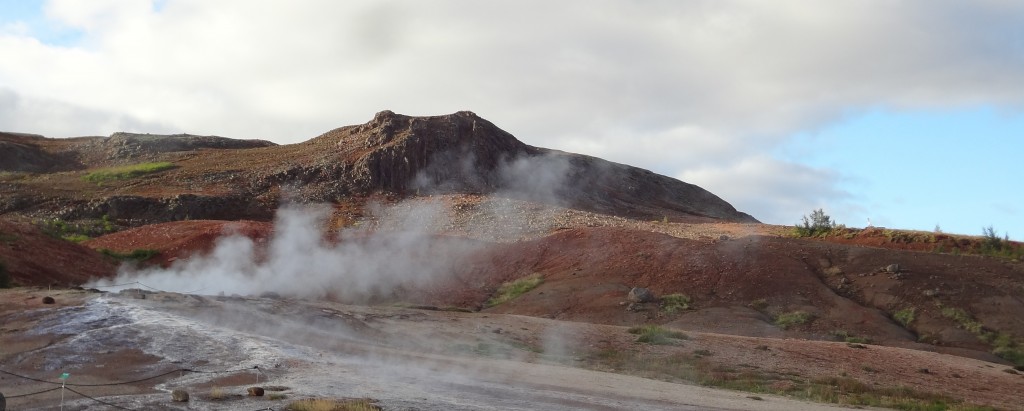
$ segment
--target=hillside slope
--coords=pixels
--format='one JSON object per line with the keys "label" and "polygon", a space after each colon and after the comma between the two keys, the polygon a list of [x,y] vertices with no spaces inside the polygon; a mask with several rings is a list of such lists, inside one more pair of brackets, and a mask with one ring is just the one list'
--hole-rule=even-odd
{"label": "hillside slope", "polygon": [[[264,142],[195,136],[155,136],[119,133],[107,138],[96,137],[62,140],[0,133],[0,142],[19,149],[0,175],[0,212],[71,220],[98,219],[105,215],[129,226],[186,219],[242,219],[269,220],[282,200],[306,202],[353,203],[361,205],[367,196],[382,194],[399,198],[438,193],[474,193],[526,199],[613,215],[659,219],[714,219],[750,222],[757,221],[700,187],[640,169],[591,157],[528,146],[493,124],[468,111],[443,116],[413,117],[382,111],[366,124],[339,128],[300,144],[276,146]],[[95,182],[84,181],[82,177],[98,168],[158,161],[173,163],[171,168],[146,175]]]}

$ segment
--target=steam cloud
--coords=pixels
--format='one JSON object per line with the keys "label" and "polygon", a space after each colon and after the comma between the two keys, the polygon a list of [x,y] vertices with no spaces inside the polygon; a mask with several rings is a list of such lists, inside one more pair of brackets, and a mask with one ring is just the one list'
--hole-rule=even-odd
{"label": "steam cloud", "polygon": [[324,232],[331,208],[324,206],[302,206],[292,205],[279,209],[275,223],[275,231],[264,249],[250,238],[235,234],[220,238],[210,253],[175,262],[170,268],[135,269],[123,266],[116,279],[96,281],[94,287],[136,282],[163,290],[183,292],[256,294],[271,292],[298,297],[319,297],[332,296],[349,299],[383,295],[397,287],[414,287],[424,285],[452,271],[452,262],[476,248],[467,242],[439,241],[425,231],[415,229],[414,221],[425,221],[427,215],[437,216],[428,205],[419,207],[407,215],[404,223],[397,225],[412,228],[404,231],[373,233],[366,230],[351,229],[341,232],[342,241],[335,242],[325,239]]}
{"label": "steam cloud", "polygon": [[[377,225],[387,229],[349,228],[338,233],[339,241],[331,241],[324,236],[331,209],[325,205],[287,205],[278,210],[273,234],[265,245],[239,234],[229,234],[218,239],[211,252],[175,262],[168,268],[137,268],[123,265],[116,278],[93,281],[89,286],[115,289],[133,287],[138,283],[161,290],[187,293],[259,295],[270,291],[285,296],[304,298],[330,297],[358,301],[389,296],[404,289],[418,289],[448,278],[455,273],[460,260],[483,247],[483,243],[435,235],[432,230],[446,225],[447,214],[443,205],[435,201],[407,201],[399,206],[375,210],[380,220]],[[561,155],[552,154],[538,157],[522,157],[502,163],[496,170],[502,188],[495,195],[556,204],[570,165]],[[495,227],[477,227],[477,229],[499,229]]]}

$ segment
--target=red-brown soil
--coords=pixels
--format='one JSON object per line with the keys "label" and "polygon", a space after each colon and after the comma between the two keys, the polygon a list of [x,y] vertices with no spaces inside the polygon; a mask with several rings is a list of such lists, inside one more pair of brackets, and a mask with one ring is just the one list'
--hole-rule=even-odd
{"label": "red-brown soil", "polygon": [[44,286],[55,284],[64,287],[81,284],[92,278],[102,278],[112,276],[116,270],[117,262],[87,247],[45,234],[37,227],[31,224],[18,222],[0,218],[0,258],[15,284]]}
{"label": "red-brown soil", "polygon": [[180,258],[185,258],[194,254],[206,253],[212,249],[219,238],[231,234],[242,235],[253,239],[260,243],[266,240],[272,231],[273,225],[267,222],[247,221],[225,221],[193,220],[179,222],[156,224],[130,229],[85,241],[83,245],[95,249],[106,249],[120,253],[130,253],[135,250],[154,250],[160,253],[146,263],[165,265]]}
{"label": "red-brown soil", "polygon": [[[941,314],[939,306],[963,308],[987,327],[1017,336],[1024,335],[1024,324],[1017,320],[1024,310],[1020,297],[1024,268],[1021,264],[988,257],[949,255],[866,248],[778,237],[751,236],[725,240],[686,240],[660,234],[613,228],[590,228],[563,231],[543,239],[497,248],[463,277],[476,281],[490,272],[492,281],[465,300],[446,303],[480,306],[500,282],[538,273],[544,276],[544,284],[518,298],[488,311],[529,315],[577,321],[624,325],[654,322],[690,329],[746,335],[834,339],[839,332],[885,344],[966,354],[991,360],[995,359],[984,352],[967,353],[955,347],[989,351],[988,345]],[[632,287],[647,287],[659,296],[680,292],[692,298],[692,310],[670,314],[659,308],[658,302],[626,306],[626,295]],[[801,310],[816,316],[809,324],[783,330],[771,324],[775,315]],[[914,307],[918,315],[908,331],[889,317],[897,310]],[[899,275],[882,271],[888,264],[900,264]],[[916,343],[923,336],[940,346]]]}

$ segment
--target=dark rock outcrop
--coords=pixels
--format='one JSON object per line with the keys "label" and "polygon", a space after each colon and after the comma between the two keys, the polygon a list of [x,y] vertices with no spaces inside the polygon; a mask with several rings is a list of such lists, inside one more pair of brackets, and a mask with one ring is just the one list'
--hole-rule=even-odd
{"label": "dark rock outcrop", "polygon": [[276,144],[268,141],[260,140],[244,140],[215,136],[201,136],[186,134],[165,135],[145,134],[119,132],[113,134],[101,143],[107,148],[111,158],[126,159],[161,153],[187,151],[203,149],[245,149],[263,147],[276,146]]}
{"label": "dark rock outcrop", "polygon": [[[609,214],[658,219],[668,214],[683,214],[735,221],[756,222],[751,216],[737,211],[725,201],[700,187],[642,169],[587,156],[529,146],[469,110],[441,116],[413,117],[382,111],[366,124],[340,128],[313,139],[333,149],[320,158],[321,170],[332,169],[318,174],[333,176],[347,183],[334,195],[363,194],[384,191],[403,195],[435,193],[480,193],[522,198]],[[301,184],[316,184],[315,180],[306,178]],[[313,175],[307,168],[300,175]]]}
{"label": "dark rock outcrop", "polygon": [[62,171],[82,167],[66,153],[56,153],[44,150],[40,143],[47,140],[43,136],[28,134],[0,132],[0,171],[11,172],[36,173]]}

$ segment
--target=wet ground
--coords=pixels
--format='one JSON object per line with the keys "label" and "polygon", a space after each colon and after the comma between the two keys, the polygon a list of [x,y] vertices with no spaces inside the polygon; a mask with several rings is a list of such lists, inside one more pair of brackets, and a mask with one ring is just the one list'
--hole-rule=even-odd
{"label": "wet ground", "polygon": [[[130,290],[115,294],[91,294],[79,291],[53,292],[59,304],[39,305],[26,294],[5,293],[8,302],[24,299],[23,310],[4,310],[3,370],[46,382],[31,381],[7,374],[0,381],[10,410],[59,409],[61,390],[23,397],[19,395],[55,388],[61,373],[70,373],[67,383],[76,392],[64,391],[64,410],[154,409],[227,410],[284,409],[292,401],[304,398],[371,398],[385,410],[631,409],[670,410],[688,409],[765,410],[831,409],[825,406],[766,396],[756,399],[747,393],[710,389],[574,367],[590,338],[610,332],[600,326],[576,324],[527,317],[423,310],[397,307],[369,307],[260,298],[198,296]],[[170,402],[171,389],[187,389],[193,398],[187,403]],[[275,388],[262,398],[245,396],[247,386]],[[167,375],[133,383],[121,383],[163,374]]]}

